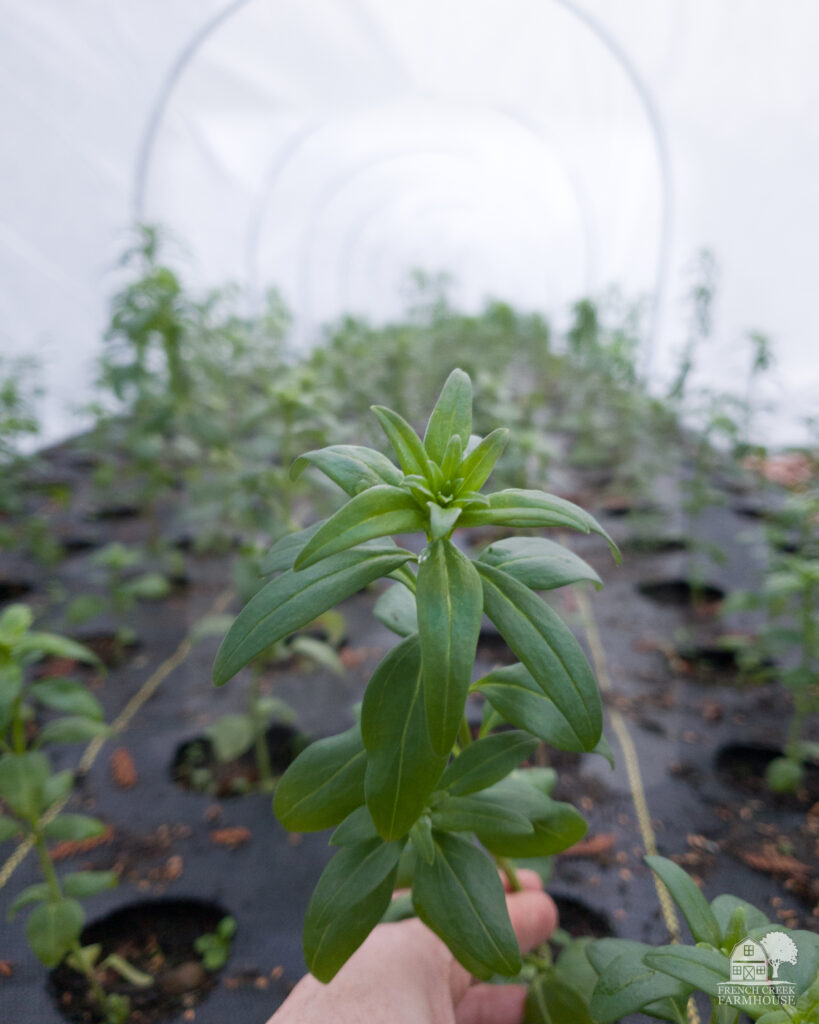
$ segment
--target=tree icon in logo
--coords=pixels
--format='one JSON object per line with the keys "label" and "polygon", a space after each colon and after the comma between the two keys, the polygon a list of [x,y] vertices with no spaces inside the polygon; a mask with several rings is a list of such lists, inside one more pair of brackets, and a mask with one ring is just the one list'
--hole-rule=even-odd
{"label": "tree icon in logo", "polygon": [[778,980],[778,970],[782,963],[797,964],[798,952],[796,944],[786,933],[779,931],[773,931],[759,941],[766,952],[773,972],[772,979]]}

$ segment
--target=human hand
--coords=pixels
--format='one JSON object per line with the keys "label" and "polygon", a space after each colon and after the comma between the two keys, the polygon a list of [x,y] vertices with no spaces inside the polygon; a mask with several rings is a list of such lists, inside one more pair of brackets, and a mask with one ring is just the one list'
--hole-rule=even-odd
{"label": "human hand", "polygon": [[[522,1017],[526,988],[518,985],[492,985],[476,983],[445,946],[422,922],[416,919],[378,926],[327,986],[307,974],[267,1024],[519,1024]],[[523,953],[545,942],[557,924],[557,911],[551,898],[542,891],[541,879],[535,872],[522,870],[518,874],[523,890],[506,895],[511,922]]]}

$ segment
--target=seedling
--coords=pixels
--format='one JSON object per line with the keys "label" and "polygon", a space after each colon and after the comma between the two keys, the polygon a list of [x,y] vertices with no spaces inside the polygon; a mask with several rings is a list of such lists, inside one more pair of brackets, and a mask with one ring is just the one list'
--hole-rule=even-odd
{"label": "seedling", "polygon": [[[264,650],[379,578],[397,579],[392,619],[401,640],[378,665],[364,695],[359,722],[346,732],[311,744],[280,778],[273,807],[284,827],[301,833],[335,827],[330,843],[339,849],[318,882],[307,912],[303,944],[309,970],[322,981],[330,980],[387,911],[398,880],[411,889],[414,911],[449,947],[461,964],[480,977],[517,975],[522,962],[508,916],[498,865],[516,886],[513,858],[548,856],[577,842],[587,825],[573,806],[551,799],[552,773],[544,769],[517,770],[541,740],[566,750],[611,753],[602,734],[602,706],[593,674],[575,637],[537,593],[582,580],[600,582],[595,572],[574,554],[539,536],[492,543],[472,560],[453,542],[453,530],[485,527],[557,527],[608,536],[590,515],[569,502],[535,489],[480,493],[508,439],[502,427],[482,439],[472,435],[472,391],[469,376],[459,369],[450,374],[430,418],[423,441],[397,413],[378,405],[372,409],[395,451],[400,468],[375,450],[340,444],[305,454],[293,466],[294,475],[315,466],[348,493],[349,499],[334,515],[274,544],[262,568],[273,577],[243,609],[217,652],[213,681],[220,686]],[[520,662],[471,682],[483,613],[493,621]],[[464,712],[470,692],[484,695],[487,710],[478,740],[474,740]],[[426,545],[419,556],[394,543],[391,534],[421,533]]]}
{"label": "seedling", "polygon": [[204,968],[212,972],[220,970],[227,962],[230,956],[237,925],[235,919],[231,916],[226,916],[220,920],[214,933],[207,933],[200,936],[195,940],[194,945],[196,952],[200,954]]}

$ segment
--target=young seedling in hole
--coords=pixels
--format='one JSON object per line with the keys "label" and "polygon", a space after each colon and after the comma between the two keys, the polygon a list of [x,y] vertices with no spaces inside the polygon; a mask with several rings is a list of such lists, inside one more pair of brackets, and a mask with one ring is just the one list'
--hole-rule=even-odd
{"label": "young seedling in hole", "polygon": [[[795,709],[782,756],[773,760],[767,768],[767,781],[772,791],[781,793],[797,791],[804,777],[804,762],[819,757],[819,744],[803,739],[807,721],[819,711],[819,546],[815,527],[819,520],[819,492],[789,495],[782,509],[772,515],[766,529],[770,543],[768,568],[761,586],[753,591],[741,591],[730,594],[725,611],[755,610],[764,612],[765,620],[757,635],[743,653],[752,673],[761,679],[776,678],[791,691]],[[797,553],[784,552],[774,543],[786,537],[791,541],[797,536]]]}
{"label": "young seedling in hole", "polygon": [[224,967],[230,956],[237,925],[235,919],[231,916],[226,916],[220,920],[214,933],[207,933],[200,936],[195,940],[194,945],[196,952],[200,954],[204,968],[208,971],[217,971]]}
{"label": "young seedling in hole", "polygon": [[[697,990],[711,997],[711,1024],[739,1024],[743,1014],[763,1024],[814,1024],[819,1018],[819,936],[813,932],[787,929],[771,923],[761,911],[738,897],[722,894],[709,903],[682,867],[660,856],[651,856],[646,861],[666,887],[685,920],[696,945],[671,944],[655,949],[646,943],[614,938],[595,940],[584,947],[583,954],[561,978],[579,1001],[579,1011],[569,1019],[580,1024],[612,1024],[637,1011],[673,1024],[688,1024],[688,998]],[[772,969],[761,985],[733,984],[730,957],[738,944],[748,939],[761,944]],[[545,1008],[554,1007],[555,993],[546,976],[537,982],[529,999]],[[558,1016],[543,1015],[529,1018],[534,1021],[563,1020]],[[778,971],[785,962],[794,965],[787,978]]]}
{"label": "young seedling in hole", "polygon": [[[14,605],[0,616],[0,795],[7,812],[0,814],[0,842],[27,836],[36,848],[43,880],[24,889],[9,906],[10,920],[24,907],[36,905],[26,921],[26,935],[33,952],[47,967],[53,967],[69,956],[71,965],[86,975],[98,1009],[109,1024],[121,1024],[128,1012],[119,996],[107,996],[97,980],[96,971],[108,965],[131,979],[133,968],[108,961],[97,966],[93,951],[80,947],[79,938],[85,918],[80,900],[117,884],[117,874],[112,871],[76,871],[59,879],[46,847],[47,840],[83,840],[103,834],[103,823],[84,814],[58,813],[44,820],[44,815],[73,790],[74,776],[70,769],[52,773],[50,762],[42,747],[50,743],[83,742],[108,732],[98,700],[79,683],[65,678],[45,678],[31,683],[26,677],[26,667],[48,655],[96,664],[97,658],[84,647],[61,636],[31,630],[32,614],[26,606]],[[34,705],[62,713],[29,737],[29,726],[35,719]]]}
{"label": "young seedling in hole", "polygon": [[[243,609],[219,649],[214,666],[214,683],[222,685],[262,651],[381,577],[393,578],[401,589],[391,597],[395,630],[404,638],[380,663],[366,689],[359,722],[352,729],[308,746],[279,780],[273,810],[286,828],[301,832],[337,827],[330,841],[339,850],[319,880],[308,909],[304,931],[305,959],[320,980],[330,980],[387,911],[397,882],[411,888],[414,909],[468,970],[480,977],[517,975],[522,962],[508,916],[498,865],[516,886],[513,858],[545,857],[572,845],[585,834],[586,823],[574,807],[549,797],[552,773],[544,769],[516,770],[542,740],[565,750],[611,753],[602,734],[602,705],[593,675],[577,640],[536,592],[583,580],[600,583],[596,573],[577,556],[544,537],[526,537],[493,543],[472,560],[451,540],[455,527],[561,527],[607,536],[594,519],[576,505],[541,491],[511,489],[481,494],[509,433],[501,427],[482,439],[472,435],[472,391],[469,376],[455,369],[446,381],[422,440],[398,414],[377,405],[372,409],[397,454],[400,469],[380,453],[359,446],[333,445],[298,458],[293,473],[314,465],[347,492],[350,500],[330,517],[274,544],[262,569],[273,577]],[[489,616],[520,661],[471,683],[483,612]],[[483,693],[488,709],[479,738],[474,742],[464,713],[469,692]],[[389,535],[421,532],[427,543],[420,556],[396,545]],[[501,724],[516,728],[492,733]]]}

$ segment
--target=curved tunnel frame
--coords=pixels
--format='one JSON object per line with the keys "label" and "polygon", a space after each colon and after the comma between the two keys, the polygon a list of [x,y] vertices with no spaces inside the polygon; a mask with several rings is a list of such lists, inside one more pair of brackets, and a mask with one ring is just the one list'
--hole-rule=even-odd
{"label": "curved tunnel frame", "polygon": [[[603,25],[573,0],[552,0],[584,25],[620,66],[635,91],[645,114],[654,145],[661,185],[660,231],[650,323],[644,347],[643,371],[649,374],[667,286],[673,214],[673,190],[670,154],[663,121],[652,93],[622,45]],[[234,0],[202,24],[178,55],[167,72],[152,107],[138,149],[134,175],[133,206],[134,219],[139,222],[144,219],[147,178],[159,130],[171,98],[184,73],[205,42],[225,23],[253,0]]]}

